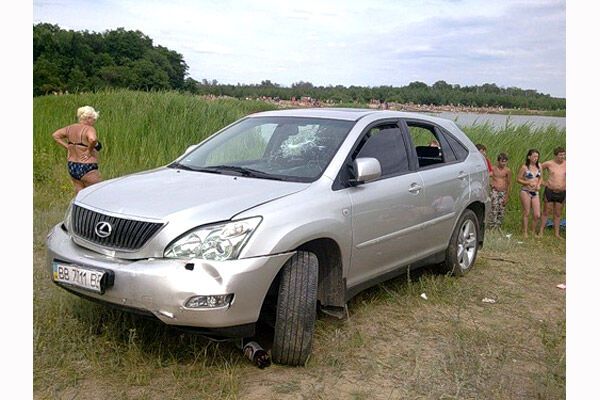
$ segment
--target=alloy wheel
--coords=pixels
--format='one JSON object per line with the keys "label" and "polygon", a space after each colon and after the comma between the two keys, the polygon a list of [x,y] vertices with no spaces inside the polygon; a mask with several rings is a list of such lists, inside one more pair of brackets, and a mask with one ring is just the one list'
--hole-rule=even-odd
{"label": "alloy wheel", "polygon": [[457,247],[457,260],[462,270],[470,269],[475,257],[477,243],[476,228],[472,220],[467,219],[463,224],[459,232]]}

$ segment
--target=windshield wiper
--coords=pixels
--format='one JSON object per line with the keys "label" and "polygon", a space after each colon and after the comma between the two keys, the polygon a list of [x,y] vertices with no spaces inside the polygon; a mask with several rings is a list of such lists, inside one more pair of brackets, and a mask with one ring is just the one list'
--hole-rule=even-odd
{"label": "windshield wiper", "polygon": [[277,180],[283,180],[283,178],[261,171],[245,167],[229,165],[217,165],[197,169],[198,171],[207,172],[213,172],[222,173],[227,171],[231,171],[236,172],[245,177],[252,177],[268,179]]}
{"label": "windshield wiper", "polygon": [[197,169],[177,162],[175,162],[167,166],[170,168],[173,168],[191,171],[197,171]]}

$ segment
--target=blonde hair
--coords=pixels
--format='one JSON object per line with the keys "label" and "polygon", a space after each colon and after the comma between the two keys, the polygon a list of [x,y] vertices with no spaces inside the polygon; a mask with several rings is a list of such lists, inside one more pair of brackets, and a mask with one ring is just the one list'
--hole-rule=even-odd
{"label": "blonde hair", "polygon": [[93,107],[89,106],[84,106],[77,109],[77,117],[80,122],[88,118],[92,118],[95,120],[97,120],[99,116],[99,112],[96,111]]}

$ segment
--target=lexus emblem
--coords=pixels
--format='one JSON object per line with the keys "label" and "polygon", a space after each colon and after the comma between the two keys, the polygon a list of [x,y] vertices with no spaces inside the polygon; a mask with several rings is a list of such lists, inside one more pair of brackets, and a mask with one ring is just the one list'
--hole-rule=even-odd
{"label": "lexus emblem", "polygon": [[102,221],[95,225],[95,232],[98,237],[103,238],[109,237],[112,231],[112,227],[108,222]]}

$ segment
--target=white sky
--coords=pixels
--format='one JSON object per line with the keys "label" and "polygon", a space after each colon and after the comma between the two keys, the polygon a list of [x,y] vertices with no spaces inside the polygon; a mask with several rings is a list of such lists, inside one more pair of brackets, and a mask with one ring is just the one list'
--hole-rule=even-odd
{"label": "white sky", "polygon": [[291,2],[276,0],[247,1],[243,0],[99,0],[95,1],[33,0],[33,23],[48,22],[66,29],[102,32],[122,27],[128,30],[139,30],[154,40],[154,45],[162,45],[181,54],[189,67],[189,75],[196,80],[215,79],[222,83],[258,83],[267,79],[286,86],[299,81],[309,81],[316,85],[402,86],[417,80],[432,84],[439,80],[463,86],[495,83],[502,87],[515,86],[565,98],[565,15],[565,0],[468,0],[340,1],[308,0]]}

